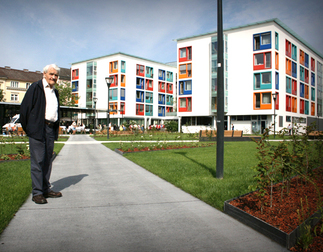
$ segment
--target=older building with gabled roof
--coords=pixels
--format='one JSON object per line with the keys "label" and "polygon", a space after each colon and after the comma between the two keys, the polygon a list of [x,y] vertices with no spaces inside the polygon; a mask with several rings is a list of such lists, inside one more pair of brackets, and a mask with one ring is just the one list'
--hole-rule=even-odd
{"label": "older building with gabled roof", "polygon": [[[34,82],[39,80],[43,78],[42,72],[38,71],[33,72],[26,69],[22,70],[14,69],[8,66],[4,67],[0,67],[0,87],[3,91],[4,97],[4,101],[12,103],[21,103],[26,91],[30,85]],[[60,73],[60,81],[69,82],[70,84],[71,74],[70,69],[66,68],[61,68]]]}

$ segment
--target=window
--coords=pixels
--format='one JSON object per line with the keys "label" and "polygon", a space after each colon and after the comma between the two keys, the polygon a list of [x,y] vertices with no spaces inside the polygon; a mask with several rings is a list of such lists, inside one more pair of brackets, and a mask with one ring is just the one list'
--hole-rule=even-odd
{"label": "window", "polygon": [[272,88],[271,81],[271,72],[265,72],[261,73],[255,73],[254,76],[254,89],[270,89]]}
{"label": "window", "polygon": [[296,61],[297,61],[297,45],[296,47],[293,43],[292,46],[292,59]]}
{"label": "window", "polygon": [[301,81],[305,81],[305,71],[304,67],[300,66],[300,79]]}
{"label": "window", "polygon": [[72,84],[72,92],[78,92],[79,88],[79,84],[78,81],[73,81]]}
{"label": "window", "polygon": [[300,97],[305,98],[305,85],[302,83],[300,83]]}
{"label": "window", "polygon": [[191,112],[192,110],[192,98],[190,97],[182,97],[184,98],[179,98],[179,112]]}
{"label": "window", "polygon": [[165,94],[158,94],[158,104],[165,105]]}
{"label": "window", "polygon": [[79,78],[79,69],[73,69],[72,72],[72,80],[80,79]]}
{"label": "window", "polygon": [[148,66],[146,66],[146,77],[151,78],[153,78],[153,68]]}
{"label": "window", "polygon": [[166,105],[173,105],[173,96],[171,95],[166,95]]}
{"label": "window", "polygon": [[121,74],[121,86],[124,87],[126,86],[126,76],[123,74]]}
{"label": "window", "polygon": [[296,79],[292,79],[292,93],[293,95],[297,95],[297,80]]}
{"label": "window", "polygon": [[136,104],[136,115],[144,115],[144,104]]}
{"label": "window", "polygon": [[10,87],[17,88],[19,88],[19,82],[17,81],[11,81]]}
{"label": "window", "polygon": [[305,87],[305,98],[308,99],[309,99],[309,86],[308,85],[304,85]]}
{"label": "window", "polygon": [[307,69],[305,69],[305,82],[308,83],[309,83],[309,70]]}
{"label": "window", "polygon": [[125,61],[121,61],[121,71],[122,73],[126,73],[126,62]]}
{"label": "window", "polygon": [[109,71],[111,73],[117,73],[118,71],[118,61],[114,61],[109,63],[110,64]]}
{"label": "window", "polygon": [[165,70],[163,70],[159,69],[158,72],[158,79],[161,80],[165,81]]}
{"label": "window", "polygon": [[14,93],[11,93],[11,97],[10,100],[14,102],[20,101],[19,100],[19,95]]}
{"label": "window", "polygon": [[277,52],[275,52],[275,69],[278,70],[279,70],[279,53]]}
{"label": "window", "polygon": [[189,47],[180,48],[179,50],[179,62],[188,61],[192,60],[192,47],[191,46]]}
{"label": "window", "polygon": [[171,83],[166,83],[166,92],[172,94],[173,94],[173,84]]}
{"label": "window", "polygon": [[286,56],[291,57],[291,42],[287,40],[286,41]]}
{"label": "window", "polygon": [[287,58],[286,59],[286,74],[291,75],[292,75],[292,67],[291,60]]}
{"label": "window", "polygon": [[125,91],[126,93],[125,88],[121,88],[120,91],[120,100],[125,100]]}
{"label": "window", "polygon": [[265,92],[263,93],[254,93],[254,109],[271,109],[272,107],[272,94],[269,92]]}
{"label": "window", "polygon": [[163,106],[158,106],[158,116],[165,116],[165,107]]}
{"label": "window", "polygon": [[266,33],[254,34],[253,37],[253,41],[254,51],[258,50],[271,49],[271,32],[264,32]]}
{"label": "window", "polygon": [[32,83],[28,83],[27,81],[26,85],[26,89],[28,89]]}
{"label": "window", "polygon": [[124,116],[125,112],[125,102],[120,102],[120,114],[123,114]]}
{"label": "window", "polygon": [[311,73],[311,85],[314,86],[315,86],[315,74],[313,73]]}
{"label": "window", "polygon": [[309,65],[309,56],[306,52],[305,55],[305,67],[307,67],[308,69]]}
{"label": "window", "polygon": [[137,77],[136,80],[136,88],[139,89],[144,89],[144,79],[142,78]]}
{"label": "window", "polygon": [[315,88],[311,87],[311,100],[314,101],[315,101]]}
{"label": "window", "polygon": [[315,71],[315,59],[311,57],[311,70],[314,71]]}
{"label": "window", "polygon": [[290,93],[290,95],[292,91],[290,90],[292,90],[291,86],[292,82],[291,84],[291,78],[287,77],[286,78],[286,93]]}
{"label": "window", "polygon": [[118,100],[118,89],[116,88],[112,88],[114,89],[109,89],[109,99],[112,100]]}
{"label": "window", "polygon": [[277,99],[273,100],[273,104],[276,108],[274,109],[279,110],[279,93],[278,92],[274,92],[276,93],[276,98]]}
{"label": "window", "polygon": [[192,80],[187,80],[185,81],[180,81],[179,84],[179,95],[185,95],[192,94]]}
{"label": "window", "polygon": [[145,89],[148,90],[153,91],[153,80],[147,79],[146,80],[146,84]]}
{"label": "window", "polygon": [[309,113],[309,101],[305,101],[305,114],[308,115]]}
{"label": "window", "polygon": [[76,93],[72,93],[72,97],[71,98],[73,102],[74,100],[74,104],[78,104],[77,94]]}
{"label": "window", "polygon": [[292,60],[292,77],[297,78],[297,66],[296,62],[293,62]]}
{"label": "window", "polygon": [[158,91],[161,92],[165,92],[165,83],[160,81],[158,83]]}
{"label": "window", "polygon": [[291,110],[292,104],[292,97],[288,95],[286,95],[286,111],[291,112],[292,108]]}
{"label": "window", "polygon": [[118,75],[110,75],[110,77],[113,77],[113,81],[110,86],[110,87],[114,87],[118,86]]}
{"label": "window", "polygon": [[303,114],[305,113],[305,100],[301,99],[300,100],[300,113]]}
{"label": "window", "polygon": [[148,116],[153,116],[153,105],[145,105],[145,115]]}
{"label": "window", "polygon": [[291,99],[292,109],[291,107],[292,111],[292,112],[297,113],[297,98],[296,97],[292,97]]}
{"label": "window", "polygon": [[180,70],[179,77],[180,79],[185,78],[193,77],[192,76],[192,68],[191,63],[187,63],[189,64],[183,64],[179,65],[179,72]]}
{"label": "window", "polygon": [[271,52],[263,52],[265,53],[260,53],[254,54],[254,70],[266,69],[271,68]]}
{"label": "window", "polygon": [[173,72],[171,72],[167,71],[166,76],[166,80],[170,82],[174,81],[173,80]]}
{"label": "window", "polygon": [[141,65],[137,64],[136,67],[136,75],[144,77],[144,68],[145,70],[144,65]]}
{"label": "window", "polygon": [[275,72],[275,86],[276,90],[279,90],[279,72]]}
{"label": "window", "polygon": [[153,103],[153,93],[151,92],[146,92],[146,96],[145,101],[147,103]]}
{"label": "window", "polygon": [[113,102],[109,103],[109,113],[112,114],[117,114],[118,108],[118,103],[116,102]]}
{"label": "window", "polygon": [[136,102],[144,102],[144,91],[136,91]]}
{"label": "window", "polygon": [[276,31],[275,33],[275,49],[278,50],[279,50],[279,35]]}
{"label": "window", "polygon": [[314,116],[315,116],[315,103],[313,102],[311,102],[311,115]]}
{"label": "window", "polygon": [[300,50],[300,64],[305,65],[305,55],[304,51]]}

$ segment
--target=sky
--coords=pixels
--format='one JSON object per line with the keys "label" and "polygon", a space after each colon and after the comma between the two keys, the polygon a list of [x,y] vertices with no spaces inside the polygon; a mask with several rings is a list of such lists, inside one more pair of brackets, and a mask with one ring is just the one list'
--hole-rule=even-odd
{"label": "sky", "polygon": [[[70,68],[72,63],[115,53],[120,52],[164,63],[176,61],[176,39],[217,31],[217,0],[108,0],[58,0],[54,1],[42,0],[0,0],[0,67],[9,66],[14,69],[28,69],[32,71],[41,71],[45,65],[54,63],[61,67]],[[222,0],[223,12],[223,29],[228,29],[234,27],[275,18],[279,19],[320,53],[323,54],[323,33],[322,29],[323,21],[323,0]]]}

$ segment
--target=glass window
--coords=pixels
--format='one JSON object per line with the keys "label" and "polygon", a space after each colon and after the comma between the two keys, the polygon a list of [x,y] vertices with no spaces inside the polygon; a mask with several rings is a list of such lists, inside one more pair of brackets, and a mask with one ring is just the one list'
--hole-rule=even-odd
{"label": "glass window", "polygon": [[265,104],[271,104],[271,93],[263,93],[262,96],[262,103]]}

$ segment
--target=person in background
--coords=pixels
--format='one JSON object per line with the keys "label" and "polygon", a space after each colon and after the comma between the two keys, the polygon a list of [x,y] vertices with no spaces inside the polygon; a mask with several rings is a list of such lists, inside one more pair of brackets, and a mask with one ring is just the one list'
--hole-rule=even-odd
{"label": "person in background", "polygon": [[234,131],[234,126],[233,123],[231,129],[232,127],[232,131]]}
{"label": "person in background", "polygon": [[29,138],[30,157],[31,169],[32,191],[32,200],[37,204],[43,204],[47,203],[46,198],[50,197],[53,198],[62,197],[62,193],[51,190],[51,186],[49,181],[52,169],[52,159],[54,144],[54,140],[58,140],[59,124],[59,107],[60,109],[58,92],[54,87],[58,79],[60,68],[54,64],[44,66],[43,73],[43,79],[33,83],[28,89],[21,104],[20,111],[20,121],[24,130]]}

